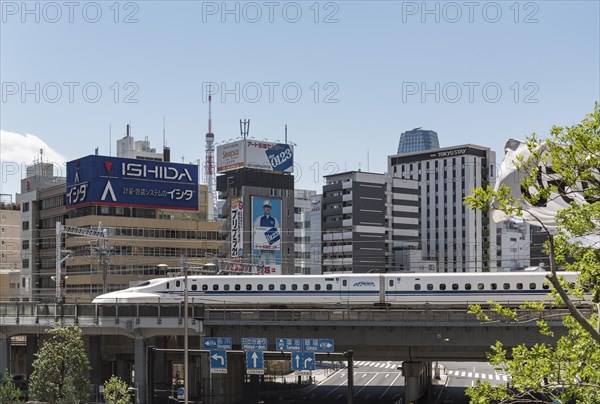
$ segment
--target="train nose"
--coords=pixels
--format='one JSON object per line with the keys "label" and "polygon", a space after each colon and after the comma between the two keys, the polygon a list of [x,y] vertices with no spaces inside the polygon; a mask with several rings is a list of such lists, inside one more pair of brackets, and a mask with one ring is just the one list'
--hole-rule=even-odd
{"label": "train nose", "polygon": [[113,303],[117,303],[120,297],[122,297],[121,293],[115,292],[110,292],[108,293],[96,296],[92,301],[93,304],[102,304]]}

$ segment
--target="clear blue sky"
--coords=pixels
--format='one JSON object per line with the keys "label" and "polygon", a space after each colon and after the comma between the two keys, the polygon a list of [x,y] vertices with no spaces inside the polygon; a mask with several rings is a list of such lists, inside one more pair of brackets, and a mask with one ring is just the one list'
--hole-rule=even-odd
{"label": "clear blue sky", "polygon": [[[109,152],[108,124],[112,124],[112,151],[115,155],[114,141],[124,134],[126,123],[131,122],[135,139],[149,138],[155,147],[162,148],[162,121],[166,117],[167,145],[171,147],[174,162],[204,160],[204,136],[207,130],[207,105],[203,96],[203,83],[215,82],[234,90],[239,82],[238,102],[235,94],[216,94],[213,101],[213,129],[217,143],[239,137],[239,118],[251,118],[250,136],[283,141],[285,123],[288,127],[288,139],[296,144],[295,157],[301,172],[295,186],[321,191],[322,176],[336,170],[364,169],[376,172],[385,172],[388,155],[396,153],[400,132],[417,127],[438,131],[441,147],[470,143],[491,147],[501,162],[505,140],[523,137],[534,132],[545,134],[553,124],[571,125],[581,120],[600,98],[600,12],[599,1],[475,2],[471,9],[462,2],[340,1],[259,2],[143,1],[118,3],[118,16],[113,2],[78,2],[72,10],[59,1],[60,10],[35,1],[27,2],[31,14],[23,10],[23,2],[3,2],[0,47],[2,158],[2,193],[15,193],[17,175],[7,175],[8,163],[30,163],[40,143],[24,134],[34,135],[46,143],[48,156],[52,149],[68,160],[93,153],[98,146],[102,155]],[[97,86],[103,91],[98,102],[92,103]],[[292,102],[297,87],[303,91],[297,102]],[[35,92],[36,82],[40,87],[38,94],[24,94],[26,88]],[[258,99],[254,83],[258,83],[262,96]],[[124,102],[128,93],[137,103]],[[421,99],[424,88],[434,91]],[[87,100],[81,93],[87,82]],[[224,5],[234,12],[224,15]],[[75,90],[70,103],[69,86]],[[269,88],[275,88],[270,101]]]}

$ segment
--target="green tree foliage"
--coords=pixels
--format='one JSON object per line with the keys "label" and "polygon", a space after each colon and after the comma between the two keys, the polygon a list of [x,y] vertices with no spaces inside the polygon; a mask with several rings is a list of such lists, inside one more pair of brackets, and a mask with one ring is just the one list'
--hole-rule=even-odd
{"label": "green tree foliage", "polygon": [[[597,314],[600,310],[600,247],[592,237],[600,236],[600,109],[597,102],[593,110],[580,124],[568,127],[554,126],[546,139],[539,139],[535,134],[526,142],[531,153],[528,159],[521,158],[515,166],[526,174],[521,183],[522,196],[515,196],[507,186],[479,188],[465,199],[465,204],[472,209],[497,209],[509,215],[524,216],[544,228],[549,236],[545,247],[550,259],[550,270],[547,277],[553,288],[556,304],[564,304],[571,314],[563,321],[569,333],[558,340],[555,346],[539,344],[529,348],[523,345],[506,352],[501,342],[497,342],[489,356],[490,363],[511,376],[511,386],[493,386],[488,382],[478,382],[474,388],[466,389],[473,403],[534,403],[553,402],[600,403],[600,331]],[[570,204],[556,214],[556,228],[536,216],[536,207],[543,206],[554,198],[560,198]],[[579,272],[578,283],[572,286],[558,278],[556,273],[558,265],[566,270]],[[584,316],[576,303],[584,296],[591,297],[597,313],[589,317]],[[490,314],[501,315],[517,322],[516,312],[491,304]],[[491,319],[480,306],[473,306],[470,311],[484,322]],[[544,334],[552,334],[545,321],[539,321],[540,331]],[[541,182],[540,177],[551,173],[551,181]]]}
{"label": "green tree foliage", "polygon": [[127,392],[127,384],[122,379],[117,376],[112,375],[109,380],[105,382],[104,389],[104,396],[107,404],[131,404],[131,396]]}
{"label": "green tree foliage", "polygon": [[0,383],[0,403],[14,403],[18,402],[20,397],[21,393],[20,389],[14,384],[10,374],[6,369]]}
{"label": "green tree foliage", "polygon": [[90,388],[89,373],[90,366],[89,361],[82,337],[82,332],[79,327],[72,325],[63,328],[57,326],[49,331],[51,337],[45,341],[37,353],[33,365],[34,370],[30,378],[29,387],[30,396],[42,401],[52,404],[70,404],[88,400]]}

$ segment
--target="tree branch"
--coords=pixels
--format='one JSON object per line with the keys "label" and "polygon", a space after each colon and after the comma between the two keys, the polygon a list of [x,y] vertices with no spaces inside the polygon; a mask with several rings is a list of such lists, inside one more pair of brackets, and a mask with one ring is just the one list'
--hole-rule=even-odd
{"label": "tree branch", "polygon": [[551,273],[546,276],[549,281],[550,281],[565,304],[573,317],[590,335],[595,340],[598,345],[600,345],[600,334],[583,315],[572,302],[570,298],[563,288],[559,281],[556,273],[554,237],[552,234],[548,233],[549,239],[549,245],[550,265]]}

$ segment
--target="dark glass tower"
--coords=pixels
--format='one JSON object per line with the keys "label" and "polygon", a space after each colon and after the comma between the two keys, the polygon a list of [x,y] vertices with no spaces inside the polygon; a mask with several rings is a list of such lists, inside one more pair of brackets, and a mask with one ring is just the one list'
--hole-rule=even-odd
{"label": "dark glass tower", "polygon": [[440,148],[437,133],[434,131],[428,130],[424,130],[420,128],[415,128],[415,129],[402,133],[400,139],[398,149],[398,154],[410,153]]}

